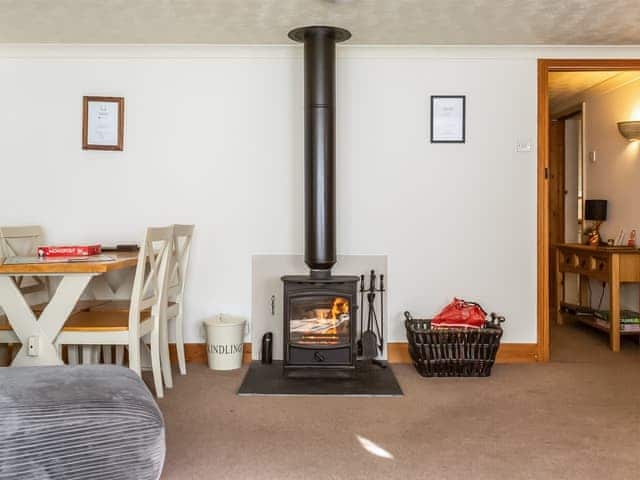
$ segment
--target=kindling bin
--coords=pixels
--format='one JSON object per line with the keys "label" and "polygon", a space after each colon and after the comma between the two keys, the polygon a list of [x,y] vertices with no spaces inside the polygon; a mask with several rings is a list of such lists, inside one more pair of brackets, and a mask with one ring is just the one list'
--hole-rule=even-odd
{"label": "kindling bin", "polygon": [[204,322],[207,330],[207,347],[209,367],[214,370],[230,370],[240,368],[242,365],[244,340],[244,334],[245,320],[228,318],[220,315],[218,317]]}

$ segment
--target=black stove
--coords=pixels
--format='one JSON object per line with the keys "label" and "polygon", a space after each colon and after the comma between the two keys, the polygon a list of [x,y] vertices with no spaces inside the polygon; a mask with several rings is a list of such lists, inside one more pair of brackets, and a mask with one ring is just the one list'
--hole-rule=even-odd
{"label": "black stove", "polygon": [[356,366],[357,276],[332,276],[331,269],[336,262],[335,127],[335,45],[352,37],[347,30],[334,27],[312,26],[299,28],[288,33],[290,38],[304,44],[305,120],[304,202],[305,224],[305,262],[310,269],[309,276],[283,276],[284,288],[284,352],[283,367],[286,375],[314,376],[319,375],[351,376]]}
{"label": "black stove", "polygon": [[351,376],[356,366],[357,304],[357,288],[358,276],[332,276],[327,279],[320,279],[309,276],[285,276],[281,278],[284,283],[284,355],[283,364],[285,372],[288,376],[298,375],[303,376],[317,375]]}

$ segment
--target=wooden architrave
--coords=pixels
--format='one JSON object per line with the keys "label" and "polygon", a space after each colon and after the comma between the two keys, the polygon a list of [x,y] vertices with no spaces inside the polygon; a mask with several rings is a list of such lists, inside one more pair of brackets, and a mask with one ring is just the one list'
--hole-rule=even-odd
{"label": "wooden architrave", "polygon": [[548,182],[549,162],[549,87],[548,76],[550,72],[607,71],[617,71],[640,70],[640,59],[538,59],[538,155],[537,178],[537,235],[538,239],[537,258],[537,310],[538,314],[537,331],[537,360],[545,362],[549,360],[549,320],[550,316],[549,267],[549,194]]}

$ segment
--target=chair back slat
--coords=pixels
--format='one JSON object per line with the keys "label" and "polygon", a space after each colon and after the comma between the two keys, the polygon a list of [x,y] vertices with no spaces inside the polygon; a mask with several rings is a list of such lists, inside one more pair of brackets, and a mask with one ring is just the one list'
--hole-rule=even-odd
{"label": "chair back slat", "polygon": [[168,278],[168,295],[171,300],[181,300],[184,293],[187,269],[188,267],[194,229],[195,225],[174,225],[173,242],[170,264],[170,270]]}
{"label": "chair back slat", "polygon": [[139,325],[140,313],[150,307],[154,323],[158,321],[164,298],[167,278],[169,271],[168,265],[171,246],[173,239],[173,227],[169,227],[148,228],[144,241],[138,253],[138,262],[133,282],[133,288],[131,294],[131,300],[129,320],[129,329],[136,331]]}

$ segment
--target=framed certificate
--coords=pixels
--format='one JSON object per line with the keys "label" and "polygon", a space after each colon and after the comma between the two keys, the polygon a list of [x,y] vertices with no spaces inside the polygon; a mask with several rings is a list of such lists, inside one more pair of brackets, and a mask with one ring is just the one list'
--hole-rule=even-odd
{"label": "framed certificate", "polygon": [[83,96],[83,129],[82,133],[83,137],[83,149],[88,150],[112,150],[123,151],[124,120],[124,98],[120,97],[105,97]]}
{"label": "framed certificate", "polygon": [[430,137],[431,143],[465,143],[465,96],[431,96],[431,114]]}

